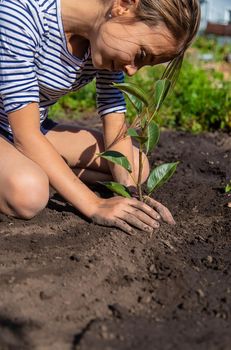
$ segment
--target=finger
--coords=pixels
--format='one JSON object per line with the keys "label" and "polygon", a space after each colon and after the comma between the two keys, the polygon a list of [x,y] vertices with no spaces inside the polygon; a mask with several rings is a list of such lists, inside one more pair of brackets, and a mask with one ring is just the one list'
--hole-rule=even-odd
{"label": "finger", "polygon": [[161,218],[158,212],[156,211],[151,207],[145,203],[140,201],[136,199],[133,199],[133,202],[131,204],[132,206],[137,208],[143,212],[144,212],[149,216],[156,220],[160,220]]}
{"label": "finger", "polygon": [[113,220],[109,219],[106,219],[101,217],[93,216],[92,219],[92,221],[96,224],[104,226],[113,227],[117,227],[121,229],[123,231],[130,235],[135,235],[136,233],[134,229],[125,222],[119,219],[118,218]]}
{"label": "finger", "polygon": [[116,218],[118,219],[113,220],[113,225],[111,225],[119,228],[126,233],[133,236],[136,235],[136,231],[130,226],[125,222],[123,220]]}
{"label": "finger", "polygon": [[168,209],[168,208],[163,205],[157,201],[149,197],[145,196],[145,202],[152,207],[155,208],[158,213],[159,213],[163,220],[164,221],[172,225],[175,225],[176,223],[171,213]]}
{"label": "finger", "polygon": [[150,226],[141,221],[135,216],[131,213],[126,213],[126,214],[123,219],[130,225],[131,225],[139,229],[148,233],[152,233],[153,232],[153,228]]}
{"label": "finger", "polygon": [[138,209],[136,209],[130,206],[131,207],[125,211],[137,218],[142,222],[147,225],[153,228],[154,229],[159,228],[159,224],[158,221],[155,220],[144,212]]}

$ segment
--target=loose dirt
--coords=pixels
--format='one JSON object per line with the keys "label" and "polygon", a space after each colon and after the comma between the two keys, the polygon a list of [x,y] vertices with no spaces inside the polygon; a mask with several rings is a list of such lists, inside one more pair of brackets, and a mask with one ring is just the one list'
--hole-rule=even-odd
{"label": "loose dirt", "polygon": [[152,164],[181,160],[177,172],[168,184],[156,192],[155,198],[170,208],[178,224],[173,228],[165,224],[151,236],[141,232],[131,237],[116,229],[97,226],[89,222],[53,192],[48,207],[35,218],[29,221],[17,220],[0,214],[0,349],[51,350],[178,350],[231,350],[231,208],[227,207],[231,199],[231,194],[224,194],[224,186],[231,177],[231,136],[218,133],[197,135],[165,131],[155,152],[150,159]]}

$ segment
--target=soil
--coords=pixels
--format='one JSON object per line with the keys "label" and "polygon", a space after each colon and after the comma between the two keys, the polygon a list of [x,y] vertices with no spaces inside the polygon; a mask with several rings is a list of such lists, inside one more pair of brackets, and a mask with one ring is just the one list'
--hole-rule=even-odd
{"label": "soil", "polygon": [[224,193],[224,186],[231,177],[231,136],[222,133],[194,135],[181,132],[164,131],[157,149],[150,159],[152,164],[181,160],[174,178],[155,193],[155,198],[170,208],[177,223],[173,228],[164,223],[152,236],[138,231],[136,236],[129,236],[117,229],[97,226],[89,222],[53,192],[47,208],[31,221],[16,220],[0,214],[0,349],[48,350],[178,350],[231,350],[231,209],[228,205],[231,201],[231,194]]}

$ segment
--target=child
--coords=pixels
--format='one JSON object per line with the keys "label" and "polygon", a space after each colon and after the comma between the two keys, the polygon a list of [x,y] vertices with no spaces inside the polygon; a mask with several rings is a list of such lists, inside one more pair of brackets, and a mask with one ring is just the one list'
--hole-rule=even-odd
{"label": "child", "polygon": [[[158,227],[161,219],[173,225],[175,221],[168,209],[150,198],[146,205],[135,198],[127,199],[118,196],[107,199],[98,198],[84,183],[113,179],[132,188],[133,184],[131,178],[124,169],[97,157],[96,153],[108,149],[119,151],[127,156],[132,165],[133,175],[137,176],[138,151],[132,146],[131,139],[125,136],[126,128],[124,114],[126,110],[123,95],[116,89],[111,87],[111,82],[122,82],[124,74],[133,75],[140,67],[167,62],[184,53],[197,32],[200,15],[198,0],[60,0],[1,0],[0,5],[0,146],[1,150],[0,165],[0,212],[17,217],[27,219],[31,218],[45,207],[49,197],[49,184],[79,211],[98,224],[118,227],[129,233],[133,233],[134,227],[149,232]],[[49,107],[68,92],[77,90],[96,77],[97,107],[103,123],[103,135],[96,131],[55,123],[47,118]],[[143,181],[147,178],[149,170],[147,158],[144,165]]]}

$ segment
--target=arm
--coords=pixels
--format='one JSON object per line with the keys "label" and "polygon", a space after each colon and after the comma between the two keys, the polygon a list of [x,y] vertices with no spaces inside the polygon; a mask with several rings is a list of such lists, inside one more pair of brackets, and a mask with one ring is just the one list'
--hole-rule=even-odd
{"label": "arm", "polygon": [[25,107],[9,114],[9,120],[13,131],[15,146],[19,151],[39,165],[44,170],[48,177],[51,185],[70,203],[88,217],[91,217],[94,213],[100,199],[82,183],[65,162],[46,138],[40,131],[39,118],[39,111],[37,103],[30,103]]}
{"label": "arm", "polygon": [[122,167],[118,165],[109,162],[109,166],[113,176],[114,180],[117,181],[126,186],[135,186],[133,179],[135,176],[134,169],[133,148],[131,138],[125,135],[127,130],[125,119],[125,115],[122,113],[113,113],[107,115],[103,117],[103,124],[104,134],[105,150],[113,150],[118,151],[123,154],[127,157],[132,167],[132,171],[131,175]]}
{"label": "arm", "polygon": [[[156,211],[160,212],[162,207],[153,203],[155,210],[150,206],[135,199],[128,199],[120,197],[115,197],[107,199],[99,198],[86,186],[84,185],[72,171],[50,143],[45,136],[41,134],[39,126],[39,111],[37,103],[31,103],[25,107],[9,114],[9,120],[13,131],[15,147],[27,157],[39,165],[46,173],[52,186],[68,201],[77,209],[92,220],[99,224],[118,227],[130,234],[134,232],[132,226],[148,232],[152,232],[153,228],[157,228],[159,225],[157,221],[161,216]],[[169,223],[173,220],[171,214],[167,219]]]}

